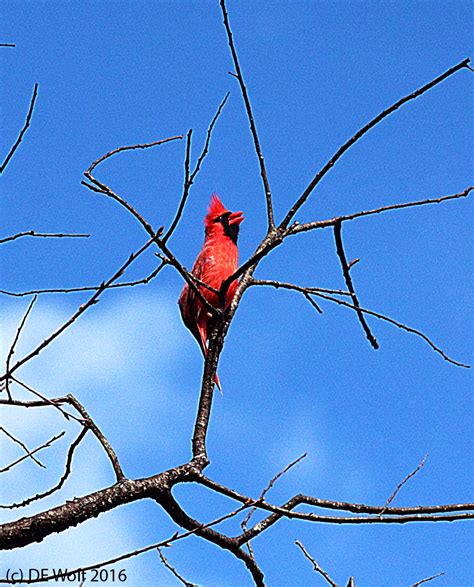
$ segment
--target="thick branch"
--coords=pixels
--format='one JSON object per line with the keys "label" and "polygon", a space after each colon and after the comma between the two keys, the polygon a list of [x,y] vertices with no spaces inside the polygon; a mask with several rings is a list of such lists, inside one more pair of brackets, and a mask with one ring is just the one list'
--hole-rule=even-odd
{"label": "thick branch", "polygon": [[166,500],[161,502],[162,505],[173,520],[182,527],[188,530],[194,530],[196,534],[217,545],[226,550],[228,550],[237,558],[243,561],[254,579],[256,586],[264,586],[263,574],[253,558],[240,548],[236,540],[218,532],[211,528],[203,527],[199,522],[188,516],[170,494]]}
{"label": "thick branch", "polygon": [[188,464],[158,474],[148,478],[136,480],[124,480],[108,488],[68,501],[64,504],[35,515],[4,524],[0,527],[2,539],[0,549],[5,550],[19,548],[35,542],[40,542],[49,535],[62,532],[85,521],[124,504],[146,498],[159,499],[173,482],[189,480],[194,473],[194,466]]}

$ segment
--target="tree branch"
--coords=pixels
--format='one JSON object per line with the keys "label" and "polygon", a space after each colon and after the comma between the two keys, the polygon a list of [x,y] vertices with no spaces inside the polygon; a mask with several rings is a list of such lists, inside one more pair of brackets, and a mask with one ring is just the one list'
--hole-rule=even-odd
{"label": "tree branch", "polygon": [[38,92],[38,83],[35,83],[32,96],[30,103],[28,112],[23,126],[15,142],[11,148],[4,161],[0,166],[0,175],[3,173],[10,160],[19,146],[30,124]]}
{"label": "tree branch", "polygon": [[126,270],[154,241],[153,237],[145,243],[137,252],[131,254],[125,263],[115,272],[113,276],[99,286],[99,288],[86,303],[82,304],[74,314],[65,323],[49,336],[32,351],[27,355],[21,359],[3,375],[0,377],[0,381],[6,379],[20,367],[37,355],[72,324],[89,308],[94,304],[98,302],[100,295],[117,279],[123,274]]}
{"label": "tree branch", "polygon": [[233,39],[233,37],[225,4],[225,0],[220,0],[220,4],[222,12],[224,25],[227,33],[228,43],[236,71],[235,77],[238,79],[248,119],[256,153],[259,162],[260,172],[265,194],[267,208],[268,230],[269,232],[273,230],[275,226],[271,192],[267,176],[266,168],[254,119],[251,105],[246,86],[240,66],[237,53]]}
{"label": "tree branch", "polygon": [[338,223],[344,222],[367,216],[405,208],[419,206],[429,204],[435,204],[450,200],[458,199],[463,197],[467,197],[474,188],[470,186],[463,191],[452,195],[443,196],[438,198],[427,199],[386,206],[366,211],[362,211],[351,214],[335,217],[330,219],[305,223],[304,224],[294,223],[288,230],[288,235],[294,235],[311,230],[333,227]]}
{"label": "tree branch", "polygon": [[347,288],[351,295],[352,301],[354,307],[360,323],[365,333],[367,338],[374,349],[378,349],[379,345],[376,339],[372,333],[365,319],[363,312],[361,313],[359,301],[356,294],[350,273],[349,265],[346,258],[342,238],[342,223],[339,222],[334,225],[334,234],[337,253],[340,261],[343,274]]}
{"label": "tree branch", "polygon": [[0,239],[0,244],[4,244],[8,242],[13,241],[19,238],[26,237],[56,238],[87,238],[91,236],[90,234],[82,234],[60,233],[39,233],[33,230],[28,231],[20,232],[16,234]]}
{"label": "tree branch", "polygon": [[89,429],[83,427],[80,433],[70,446],[69,448],[65,466],[65,471],[57,484],[50,489],[42,493],[37,494],[20,502],[7,505],[0,505],[0,509],[11,509],[24,507],[32,503],[32,502],[40,500],[60,490],[70,474],[72,470],[71,466],[74,453],[76,449],[82,441]]}
{"label": "tree branch", "polygon": [[[10,362],[15,352],[15,347],[20,337],[22,330],[35,303],[37,299],[37,296],[34,296],[29,305],[20,323],[13,341],[8,353],[6,361],[6,373],[10,373]],[[5,388],[8,397],[11,401],[12,397],[9,387],[9,380],[8,376],[5,380]]]}
{"label": "tree branch", "polygon": [[14,436],[4,428],[0,425],[0,430],[8,437],[14,442],[20,446],[22,447],[25,452],[38,466],[42,468],[46,468],[46,466],[34,456],[25,444]]}
{"label": "tree branch", "polygon": [[371,310],[354,305],[322,292],[320,288],[306,288],[292,284],[270,280],[252,280],[250,285],[263,286],[269,286],[277,288],[283,288],[297,291],[313,295],[332,302],[369,315],[390,323],[401,329],[416,335],[423,339],[433,350],[443,357],[444,360],[457,366],[470,369],[469,365],[459,362],[451,358],[426,335],[420,331],[395,320],[387,316]]}
{"label": "tree branch", "polygon": [[388,506],[394,499],[403,486],[413,477],[417,474],[424,465],[428,456],[428,453],[426,453],[422,460],[416,468],[410,473],[398,484],[396,488],[387,500],[385,504],[384,509],[379,514],[381,517]]}
{"label": "tree branch", "polygon": [[45,448],[49,448],[53,443],[61,438],[65,434],[65,430],[59,434],[54,436],[50,439],[36,448],[4,467],[0,468],[0,473],[6,472],[29,457],[30,457],[41,450]]}
{"label": "tree branch", "polygon": [[177,571],[175,567],[172,566],[164,555],[160,547],[156,547],[158,552],[161,560],[166,568],[186,587],[198,587],[197,585],[188,581]]}
{"label": "tree branch", "polygon": [[[26,292],[12,292],[4,290],[0,290],[0,294],[2,294],[14,297],[22,297],[34,294],[65,293],[73,293],[85,291],[96,291],[100,288],[99,284],[95,286],[83,286],[68,288],[50,288],[25,291]],[[155,269],[146,277],[138,280],[126,282],[122,282],[110,285],[108,289],[131,287],[143,284],[147,284],[156,277],[168,262],[166,261],[162,261],[159,266]]]}
{"label": "tree branch", "polygon": [[299,540],[295,540],[295,543],[303,553],[304,555],[312,564],[315,572],[319,573],[326,581],[332,587],[339,587],[330,577],[327,572],[323,570],[312,556],[308,552],[303,545]]}
{"label": "tree branch", "polygon": [[289,211],[279,227],[285,229],[298,211],[306,201],[314,189],[323,178],[332,168],[347,150],[351,147],[369,131],[378,124],[385,118],[397,110],[403,105],[408,102],[415,99],[431,89],[458,71],[464,68],[468,68],[470,60],[467,58],[456,65],[450,68],[442,74],[412,93],[402,98],[380,113],[364,126],[339,148],[331,158],[316,175]]}
{"label": "tree branch", "polygon": [[227,92],[212,120],[208,128],[205,143],[202,151],[196,163],[196,165],[191,174],[189,169],[190,161],[191,141],[192,129],[188,132],[187,141],[185,163],[185,179],[182,197],[175,216],[170,227],[162,239],[165,244],[173,233],[182,215],[187,198],[188,198],[190,189],[195,179],[208,152],[213,129],[228,99],[230,92]]}

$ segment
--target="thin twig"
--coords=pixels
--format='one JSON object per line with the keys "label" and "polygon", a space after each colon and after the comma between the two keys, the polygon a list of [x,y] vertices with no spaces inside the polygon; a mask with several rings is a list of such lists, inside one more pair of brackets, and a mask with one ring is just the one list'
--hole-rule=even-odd
{"label": "thin twig", "polygon": [[412,585],[412,587],[417,587],[422,584],[433,580],[441,576],[445,575],[445,573],[443,572],[441,572],[437,574],[426,578],[419,581]]}
{"label": "thin twig", "polygon": [[414,207],[429,204],[437,204],[445,201],[457,199],[468,196],[473,189],[473,186],[469,186],[464,191],[454,194],[440,197],[409,202],[385,206],[379,208],[336,217],[326,220],[310,222],[302,224],[298,223],[294,223],[289,229],[288,234],[293,235],[310,230],[331,227],[340,222],[344,222],[353,220],[362,217],[410,207]]}
{"label": "thin twig", "polygon": [[21,502],[8,505],[0,505],[0,509],[11,509],[24,507],[35,501],[37,501],[46,497],[61,489],[70,474],[72,469],[71,466],[74,453],[77,448],[89,430],[83,427],[81,431],[69,448],[65,466],[65,471],[57,484],[50,489],[44,492],[28,498]]}
{"label": "thin twig", "polygon": [[[6,361],[6,373],[10,373],[10,362],[15,352],[15,347],[19,339],[22,330],[33,307],[33,306],[37,299],[37,296],[34,296],[29,305],[21,321],[11,346],[8,353]],[[9,399],[11,400],[12,398],[9,387],[9,380],[8,376],[5,380],[5,388]]]}
{"label": "thin twig", "polygon": [[6,472],[32,455],[36,454],[36,453],[45,448],[49,448],[53,443],[66,434],[65,430],[59,434],[54,436],[49,440],[40,446],[34,449],[27,454],[24,455],[8,465],[0,469],[0,473]]}
{"label": "thin twig", "polygon": [[170,137],[160,140],[148,143],[140,144],[136,144],[128,146],[124,146],[114,149],[110,151],[93,162],[86,173],[86,174],[91,174],[95,167],[107,159],[121,152],[130,150],[143,149],[147,149],[152,147],[161,145],[168,142],[183,139],[182,135],[178,135],[176,136]]}
{"label": "thin twig", "polygon": [[0,47],[8,47],[12,48],[16,47],[16,45],[12,43],[0,43]]}
{"label": "thin twig", "polygon": [[191,185],[199,172],[202,164],[209,150],[210,141],[212,136],[213,129],[222,112],[225,105],[230,95],[230,92],[227,92],[219,106],[209,126],[207,131],[205,143],[202,151],[197,161],[194,169],[190,176],[189,181],[190,185]]}
{"label": "thin twig", "polygon": [[[163,547],[167,547],[174,542],[181,540],[195,534],[201,530],[217,525],[222,522],[235,516],[248,507],[246,504],[231,512],[198,527],[180,534],[176,532],[170,537],[162,541],[155,543],[98,563],[69,570],[61,576],[66,577],[73,575],[77,575],[88,571],[106,566],[143,554],[143,553]],[[44,581],[55,580],[54,576],[42,579],[25,580],[22,582],[30,584]],[[0,578],[0,584],[5,583],[11,583],[9,579]]]}
{"label": "thin twig", "polygon": [[300,208],[306,201],[314,189],[323,178],[332,168],[345,152],[368,132],[385,118],[397,110],[406,103],[420,96],[458,71],[463,68],[467,68],[470,61],[468,58],[455,65],[436,78],[410,94],[402,98],[380,113],[364,126],[339,148],[331,158],[314,177],[307,187],[289,211],[280,225],[280,228],[286,228]]}
{"label": "thin twig", "polygon": [[[258,499],[257,502],[260,502],[264,500],[265,496],[278,480],[292,468],[300,462],[307,457],[307,453],[305,452],[296,459],[291,462],[283,469],[272,478],[264,490],[263,490]],[[246,529],[246,526],[254,512],[255,512],[258,506],[253,506],[244,520],[241,525],[244,530]]]}
{"label": "thin twig", "polygon": [[327,582],[332,587],[339,587],[330,577],[327,572],[323,570],[312,556],[308,552],[303,545],[299,540],[295,540],[295,544],[300,548],[306,558],[312,563],[314,570],[322,576]]}
{"label": "thin twig", "polygon": [[164,555],[160,547],[158,547],[157,550],[159,554],[160,558],[164,565],[181,583],[187,587],[198,587],[197,585],[188,581],[178,573],[178,572],[169,562]]}
{"label": "thin twig", "polygon": [[2,174],[16,150],[20,144],[30,124],[31,119],[37,97],[38,91],[38,83],[35,83],[33,92],[28,112],[23,126],[14,144],[7,155],[4,161],[0,167],[0,175]]}
{"label": "thin twig", "polygon": [[358,298],[356,294],[350,273],[350,269],[346,257],[342,237],[342,223],[340,222],[334,225],[334,234],[337,253],[340,261],[343,274],[348,291],[350,292],[353,304],[360,323],[365,333],[367,338],[374,349],[378,349],[379,345],[375,337],[372,333],[366,321],[363,313],[359,309],[360,306]]}
{"label": "thin twig", "polygon": [[269,231],[273,230],[275,226],[271,191],[268,180],[265,164],[255,123],[251,105],[247,89],[239,62],[237,53],[233,39],[232,31],[230,27],[229,19],[225,4],[225,0],[220,0],[220,4],[223,16],[223,21],[227,34],[229,47],[231,52],[236,72],[234,76],[238,79],[248,119],[256,153],[258,160],[260,169],[260,173],[265,193],[267,209],[268,227]]}
{"label": "thin twig", "polygon": [[354,266],[360,262],[360,258],[355,258],[347,264],[348,271],[349,270],[351,270]]}
{"label": "thin twig", "polygon": [[428,456],[428,453],[426,453],[422,460],[416,468],[410,473],[398,484],[396,488],[387,500],[384,506],[384,509],[379,513],[379,517],[383,515],[389,505],[393,500],[404,485],[408,482],[410,478],[414,477],[420,470],[424,465]]}
{"label": "thin twig", "polygon": [[[117,456],[109,442],[105,436],[95,423],[85,408],[77,398],[71,394],[59,398],[49,399],[17,379],[13,378],[15,382],[21,385],[26,389],[41,398],[41,400],[29,401],[16,400],[10,401],[4,400],[0,400],[0,405],[6,405],[29,408],[40,407],[54,407],[60,411],[67,419],[72,418],[86,429],[90,429],[99,441],[106,453],[111,463],[115,473],[117,482],[126,478],[123,472]],[[60,405],[65,403],[73,406],[82,417],[82,419],[78,418],[74,415],[62,409]]]}
{"label": "thin twig", "polygon": [[106,437],[92,419],[86,409],[77,398],[71,394],[68,394],[65,399],[80,413],[84,420],[86,427],[92,431],[101,444],[110,460],[115,473],[117,482],[118,482],[126,478],[124,474],[116,454]]}
{"label": "thin twig", "polygon": [[283,288],[290,289],[304,293],[305,291],[310,294],[354,310],[358,309],[359,311],[390,323],[401,329],[416,335],[423,339],[433,350],[442,356],[444,360],[457,366],[470,369],[469,365],[459,362],[451,358],[426,335],[422,332],[406,325],[380,313],[360,307],[357,308],[353,305],[347,302],[326,294],[315,288],[304,288],[292,284],[267,280],[252,280],[250,285],[265,286],[269,286],[277,288]]}
{"label": "thin twig", "polygon": [[190,172],[191,139],[192,135],[192,129],[188,130],[185,161],[185,178],[183,190],[183,194],[181,199],[175,216],[170,227],[162,239],[165,244],[173,233],[182,215],[186,202],[188,198],[190,189],[195,179],[208,152],[213,129],[228,99],[230,92],[228,92],[220,104],[208,128],[205,143],[202,151],[197,160],[194,170]]}
{"label": "thin twig", "polygon": [[[300,494],[293,496],[284,506],[276,506],[267,502],[258,502],[258,508],[289,517],[313,521],[320,518],[312,513],[290,511],[298,505],[305,504],[324,509],[349,512],[356,514],[373,514],[374,516],[382,511],[383,506],[373,506],[365,504],[334,501]],[[451,512],[461,512],[474,510],[474,502],[464,504],[449,504],[432,506],[396,507],[387,508],[386,515],[400,516],[437,514]],[[212,490],[244,504],[255,505],[257,501],[236,491],[214,481],[201,474],[196,481]]]}
{"label": "thin twig", "polygon": [[162,239],[165,244],[174,231],[180,219],[184,209],[184,207],[188,197],[190,188],[190,162],[191,152],[192,136],[193,130],[189,128],[186,138],[186,146],[184,168],[184,178],[183,193],[174,218],[168,230],[163,237]]}
{"label": "thin twig", "polygon": [[[0,294],[2,294],[14,297],[22,297],[34,294],[42,295],[40,294],[73,293],[87,291],[96,291],[101,287],[96,285],[97,286],[83,286],[68,288],[50,288],[25,291],[26,292],[12,292],[0,289]],[[144,278],[133,281],[116,283],[117,284],[111,284],[108,289],[131,287],[138,285],[147,284],[157,276],[167,262],[163,262],[147,276]]]}
{"label": "thin twig", "polygon": [[46,466],[34,456],[25,444],[14,436],[4,428],[0,425],[0,430],[14,442],[17,444],[22,447],[25,452],[37,465],[43,468],[46,468]]}
{"label": "thin twig", "polygon": [[[201,302],[211,314],[215,316],[219,313],[217,309],[213,307],[203,295],[199,288],[193,282],[190,274],[171,252],[165,243],[147,220],[128,202],[123,198],[114,192],[110,187],[96,179],[91,174],[91,170],[99,163],[104,160],[105,155],[92,164],[91,166],[84,174],[91,183],[91,184],[81,180],[81,184],[96,192],[100,193],[115,200],[121,205],[138,221],[153,240],[153,241],[166,256],[173,267],[177,270],[193,291]],[[158,232],[163,231],[161,226]],[[171,139],[165,139],[163,142]],[[114,152],[118,152],[117,148]]]}
{"label": "thin twig", "polygon": [[[38,397],[43,401],[38,404],[48,406],[52,406],[59,410],[66,420],[72,419],[82,425],[83,421],[64,409],[59,405],[60,401],[51,400],[39,392],[15,377],[12,376],[11,379],[16,383],[34,395]],[[35,402],[28,402],[10,401],[7,400],[0,402],[0,404],[9,405],[14,405],[19,406],[21,405],[31,407],[35,406]]]}
{"label": "thin twig", "polygon": [[139,250],[129,256],[126,262],[115,272],[113,276],[99,286],[99,288],[91,297],[88,301],[81,305],[75,313],[61,326],[54,332],[45,339],[32,351],[27,355],[21,359],[12,367],[4,375],[0,376],[0,381],[8,377],[20,367],[37,355],[72,324],[89,308],[97,302],[100,296],[115,280],[119,278],[134,261],[154,242],[154,238],[147,241]]}
{"label": "thin twig", "polygon": [[33,230],[28,231],[20,232],[19,233],[0,239],[0,244],[3,244],[7,242],[13,241],[19,238],[26,237],[54,238],[87,238],[91,236],[90,234],[62,233],[39,233]]}

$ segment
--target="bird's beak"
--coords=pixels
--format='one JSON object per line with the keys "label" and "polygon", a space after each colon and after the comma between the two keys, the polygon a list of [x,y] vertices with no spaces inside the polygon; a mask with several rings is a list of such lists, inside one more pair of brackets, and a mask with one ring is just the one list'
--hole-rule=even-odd
{"label": "bird's beak", "polygon": [[243,212],[239,211],[235,212],[232,212],[229,217],[228,221],[229,225],[240,225],[240,224],[244,219]]}

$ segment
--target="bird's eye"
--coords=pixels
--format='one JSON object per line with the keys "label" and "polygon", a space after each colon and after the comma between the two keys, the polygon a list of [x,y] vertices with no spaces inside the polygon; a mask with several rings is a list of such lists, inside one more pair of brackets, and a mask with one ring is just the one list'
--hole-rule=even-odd
{"label": "bird's eye", "polygon": [[223,216],[222,215],[218,217],[217,217],[214,222],[221,222],[223,220]]}

